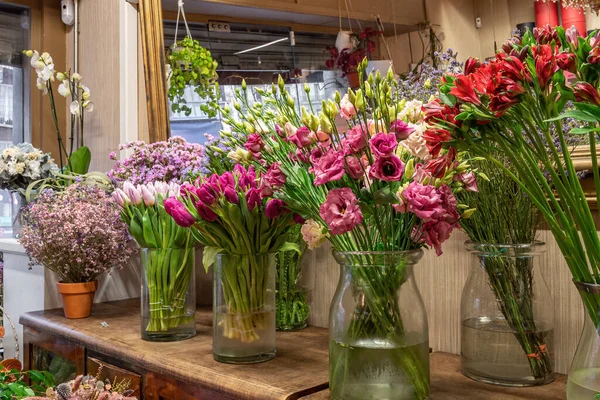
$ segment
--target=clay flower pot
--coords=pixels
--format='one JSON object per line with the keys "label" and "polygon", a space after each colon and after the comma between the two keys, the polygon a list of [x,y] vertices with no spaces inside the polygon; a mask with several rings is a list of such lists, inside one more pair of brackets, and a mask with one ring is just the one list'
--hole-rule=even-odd
{"label": "clay flower pot", "polygon": [[62,298],[65,317],[71,319],[87,318],[91,314],[91,310],[94,298],[98,285],[97,281],[92,282],[72,283],[67,283],[57,282],[57,287]]}
{"label": "clay flower pot", "polygon": [[352,88],[356,88],[360,87],[359,75],[358,72],[350,72],[352,73],[347,73],[346,75],[348,82],[349,86]]}

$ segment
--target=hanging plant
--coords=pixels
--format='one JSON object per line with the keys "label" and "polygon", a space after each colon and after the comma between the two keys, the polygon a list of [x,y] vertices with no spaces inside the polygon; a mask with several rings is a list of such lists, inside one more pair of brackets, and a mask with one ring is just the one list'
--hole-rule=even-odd
{"label": "hanging plant", "polygon": [[211,117],[216,117],[220,92],[217,80],[218,76],[216,72],[217,62],[213,60],[210,51],[201,46],[198,41],[187,36],[169,48],[167,55],[167,61],[170,68],[168,75],[169,88],[168,97],[171,102],[171,108],[174,113],[182,112],[188,117],[192,111],[184,97],[184,91],[187,86],[192,86],[197,94],[208,102],[201,106],[201,110]]}

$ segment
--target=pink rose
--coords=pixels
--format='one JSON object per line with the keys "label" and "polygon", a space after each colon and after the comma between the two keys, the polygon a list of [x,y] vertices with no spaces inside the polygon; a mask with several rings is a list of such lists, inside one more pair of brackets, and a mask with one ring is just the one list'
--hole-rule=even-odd
{"label": "pink rose", "polygon": [[346,132],[345,138],[343,142],[345,148],[347,147],[348,153],[354,153],[358,152],[366,147],[367,145],[366,135],[363,132],[362,128],[359,126],[355,126]]}
{"label": "pink rose", "polygon": [[408,211],[414,213],[417,217],[426,222],[431,221],[436,219],[436,216],[445,214],[441,204],[442,200],[440,195],[434,186],[430,185],[423,185],[417,182],[412,182],[402,191],[402,197],[406,200]]}
{"label": "pink rose", "polygon": [[186,228],[190,227],[195,223],[195,219],[190,213],[187,209],[184,204],[175,197],[170,197],[164,200],[164,205],[166,213],[171,216],[178,225]]}
{"label": "pink rose", "polygon": [[397,155],[392,155],[388,157],[378,157],[370,168],[369,173],[369,177],[385,181],[401,181],[404,171],[404,164]]}
{"label": "pink rose", "polygon": [[262,149],[264,148],[264,144],[259,134],[253,133],[248,136],[247,141],[245,144],[246,149],[256,158],[260,158]]}
{"label": "pink rose", "polygon": [[357,112],[353,104],[349,101],[348,96],[348,94],[345,94],[342,98],[340,102],[340,114],[345,120],[349,120],[355,116]]}
{"label": "pink rose", "polygon": [[391,123],[390,129],[390,133],[394,133],[398,142],[407,139],[414,131],[413,127],[408,126],[408,124],[401,120],[396,120]]}
{"label": "pink rose", "polygon": [[477,192],[478,191],[475,173],[473,172],[464,172],[460,174],[459,174],[454,177],[454,180],[457,180],[463,183],[465,190],[473,192]]}
{"label": "pink rose", "polygon": [[397,146],[397,142],[395,134],[389,134],[380,132],[371,138],[369,142],[371,150],[375,156],[381,157],[385,157],[389,156],[393,154]]}
{"label": "pink rose", "polygon": [[332,149],[329,149],[326,154],[321,157],[309,170],[311,172],[315,174],[314,184],[318,186],[333,181],[341,179],[344,174],[344,155],[342,151],[336,151]]}
{"label": "pink rose", "polygon": [[350,155],[345,157],[345,161],[346,171],[351,178],[356,179],[361,179],[364,177],[368,164],[368,160],[361,157],[360,159],[354,155]]}
{"label": "pink rose", "polygon": [[347,187],[343,188],[337,188],[329,191],[325,202],[320,206],[319,213],[321,217],[327,223],[330,230],[331,234],[336,235],[345,233],[351,231],[357,225],[363,221],[363,216],[356,197],[350,188]]}
{"label": "pink rose", "polygon": [[265,209],[265,214],[268,218],[273,219],[278,218],[282,215],[289,211],[285,207],[285,203],[279,199],[272,199],[267,202]]}
{"label": "pink rose", "polygon": [[299,148],[308,147],[314,143],[314,137],[312,137],[310,129],[305,126],[301,126],[303,127],[298,128],[295,134],[289,137],[289,140],[293,143]]}

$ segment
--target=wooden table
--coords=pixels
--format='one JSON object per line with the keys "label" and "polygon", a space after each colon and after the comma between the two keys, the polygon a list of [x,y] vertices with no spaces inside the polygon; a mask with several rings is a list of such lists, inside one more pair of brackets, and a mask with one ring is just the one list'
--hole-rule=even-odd
{"label": "wooden table", "polygon": [[[61,309],[24,314],[20,321],[24,326],[24,358],[26,368],[36,367],[36,351],[41,348],[71,360],[78,374],[94,373],[103,365],[103,375],[111,379],[115,377],[130,379],[143,400],[183,400],[202,399],[213,400],[236,399],[265,400],[276,399],[329,400],[327,329],[311,327],[298,332],[277,333],[278,354],[274,360],[250,366],[217,363],[212,358],[211,311],[203,308],[196,313],[197,334],[193,339],[174,343],[159,343],[145,342],[140,339],[139,299],[94,305],[93,314],[90,318],[78,320],[65,320]],[[432,353],[431,358],[431,400],[566,400],[566,377],[560,374],[552,384],[533,388],[505,388],[472,381],[460,373],[459,356],[443,353]],[[107,322],[109,327],[102,327],[101,322]]]}
{"label": "wooden table", "polygon": [[[476,382],[462,375],[460,371],[460,356],[446,353],[433,353],[430,358],[431,364],[431,400],[566,400],[566,375],[558,375],[553,383],[541,387],[515,388],[502,387]],[[329,391],[321,391],[307,396],[301,400],[329,400]]]}
{"label": "wooden table", "polygon": [[[271,361],[250,366],[225,364],[214,361],[212,353],[212,315],[209,309],[200,309],[196,315],[197,335],[191,339],[179,342],[161,343],[142,341],[140,337],[139,299],[94,305],[92,316],[86,319],[72,320],[65,319],[61,309],[27,313],[19,319],[24,328],[24,348],[25,368],[36,367],[35,350],[41,348],[71,360],[76,365],[77,373],[94,373],[101,364],[105,374],[131,379],[144,400],[233,399],[265,400],[274,399],[297,399],[328,387],[328,342],[326,329],[310,327],[298,332],[277,334],[277,356]],[[104,321],[109,327],[101,327]]]}

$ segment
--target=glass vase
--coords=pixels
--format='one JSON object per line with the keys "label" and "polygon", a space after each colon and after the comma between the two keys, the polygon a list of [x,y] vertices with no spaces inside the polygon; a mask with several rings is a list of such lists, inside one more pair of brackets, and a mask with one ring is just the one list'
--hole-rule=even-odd
{"label": "glass vase", "polygon": [[575,282],[583,301],[586,310],[584,326],[575,355],[571,364],[568,376],[567,389],[567,400],[594,400],[600,393],[600,285]]}
{"label": "glass vase", "polygon": [[310,309],[307,300],[308,290],[298,285],[301,278],[301,265],[302,257],[306,248],[306,245],[300,233],[300,224],[291,229],[288,239],[288,241],[296,244],[302,249],[300,253],[293,251],[286,251],[277,253],[276,258],[276,322],[277,330],[284,331],[292,331],[302,329],[306,327]]}
{"label": "glass vase", "polygon": [[216,361],[234,364],[249,364],[267,361],[275,357],[276,352],[275,333],[276,329],[275,318],[275,253],[249,255],[217,254],[213,275],[213,354]]}
{"label": "glass vase", "polygon": [[10,191],[11,207],[12,238],[20,238],[22,231],[22,224],[23,224],[21,211],[27,204],[25,196],[21,192],[15,191]]}
{"label": "glass vase", "polygon": [[196,333],[195,318],[196,306],[194,262],[195,258],[195,248],[142,248],[142,268],[141,319],[141,335],[143,340],[161,342],[179,341],[193,337]]}
{"label": "glass vase", "polygon": [[334,257],[340,265],[340,279],[331,305],[329,324],[329,375],[331,399],[342,400],[386,399],[391,400],[423,400],[429,397],[430,378],[429,369],[428,323],[424,305],[413,276],[413,266],[421,259],[423,251],[417,250],[402,252],[334,252]]}
{"label": "glass vase", "polygon": [[461,367],[463,374],[472,379],[487,383],[506,386],[531,386],[548,384],[554,380],[553,356],[554,303],[539,267],[539,254],[543,251],[544,243],[536,242],[529,244],[505,245],[477,244],[468,241],[465,246],[471,254],[471,265],[470,274],[464,287],[461,300]]}

